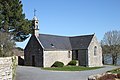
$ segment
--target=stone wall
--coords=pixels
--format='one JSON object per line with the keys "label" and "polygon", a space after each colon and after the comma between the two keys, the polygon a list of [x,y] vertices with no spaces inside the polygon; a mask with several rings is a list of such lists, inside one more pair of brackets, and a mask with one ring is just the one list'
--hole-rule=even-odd
{"label": "stone wall", "polygon": [[[93,36],[93,38],[88,48],[88,66],[91,67],[103,66],[102,61],[102,49],[98,41],[97,40],[96,36]],[[94,55],[94,51],[95,45],[97,47],[96,51],[96,55]]]}
{"label": "stone wall", "polygon": [[33,35],[32,35],[27,45],[24,50],[24,62],[26,66],[30,66],[43,67],[43,49],[36,37]]}
{"label": "stone wall", "polygon": [[102,73],[104,74],[98,74],[92,75],[88,77],[88,80],[97,80],[101,77],[105,75],[107,73]]}
{"label": "stone wall", "polygon": [[[104,79],[104,80],[120,80],[120,79],[117,79],[117,74],[114,73],[102,73],[102,74],[95,74],[95,75],[92,75],[88,77],[88,80],[103,80]],[[110,77],[115,78],[113,76],[116,76],[116,79],[110,79]],[[104,77],[104,78],[100,79],[101,77]],[[106,77],[104,77],[106,75]],[[107,77],[108,79],[106,79]],[[108,75],[108,76],[107,76]]]}
{"label": "stone wall", "polygon": [[[67,65],[72,59],[72,52],[70,51],[44,51],[44,61],[43,59],[44,63],[44,67],[51,67],[54,63],[56,61],[60,61],[64,63],[64,65]],[[69,54],[69,52],[70,52],[70,53]]]}
{"label": "stone wall", "polygon": [[13,62],[12,57],[0,57],[0,80],[13,80],[13,65],[12,60]]}

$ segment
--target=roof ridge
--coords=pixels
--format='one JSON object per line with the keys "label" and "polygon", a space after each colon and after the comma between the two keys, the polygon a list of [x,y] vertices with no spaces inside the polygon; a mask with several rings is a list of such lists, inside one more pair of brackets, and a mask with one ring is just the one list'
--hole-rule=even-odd
{"label": "roof ridge", "polygon": [[88,34],[84,35],[72,36],[64,36],[60,35],[48,34],[38,34],[41,35],[46,35],[50,36],[63,37],[67,37],[68,38],[72,37],[76,37],[89,36],[94,36],[96,34],[94,33],[95,34],[90,34],[86,35]]}
{"label": "roof ridge", "polygon": [[70,38],[68,36],[64,36],[51,34],[40,34],[38,35],[43,35],[52,36],[61,37],[65,37]]}
{"label": "roof ridge", "polygon": [[96,34],[88,34],[90,35],[85,34],[87,35],[82,35],[74,36],[70,36],[70,38],[73,37],[83,37],[90,36],[94,36]]}

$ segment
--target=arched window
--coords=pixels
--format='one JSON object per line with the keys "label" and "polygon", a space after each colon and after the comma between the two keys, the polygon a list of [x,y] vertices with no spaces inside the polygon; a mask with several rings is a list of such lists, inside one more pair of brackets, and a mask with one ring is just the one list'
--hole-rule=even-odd
{"label": "arched window", "polygon": [[94,56],[98,55],[97,54],[97,47],[95,45],[94,50]]}

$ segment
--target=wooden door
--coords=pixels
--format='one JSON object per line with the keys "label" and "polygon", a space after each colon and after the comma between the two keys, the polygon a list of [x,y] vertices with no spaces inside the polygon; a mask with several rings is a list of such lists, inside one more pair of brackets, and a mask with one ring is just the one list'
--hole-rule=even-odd
{"label": "wooden door", "polygon": [[32,66],[35,66],[35,56],[33,54],[32,59]]}

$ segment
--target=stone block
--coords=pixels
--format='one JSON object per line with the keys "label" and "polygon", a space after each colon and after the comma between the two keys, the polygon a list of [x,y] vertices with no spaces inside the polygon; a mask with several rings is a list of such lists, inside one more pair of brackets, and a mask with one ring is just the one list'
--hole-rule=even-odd
{"label": "stone block", "polygon": [[4,58],[0,58],[0,66],[1,64],[0,69],[0,80],[12,80],[12,65],[11,67],[12,63],[12,58],[10,57],[2,57]]}

